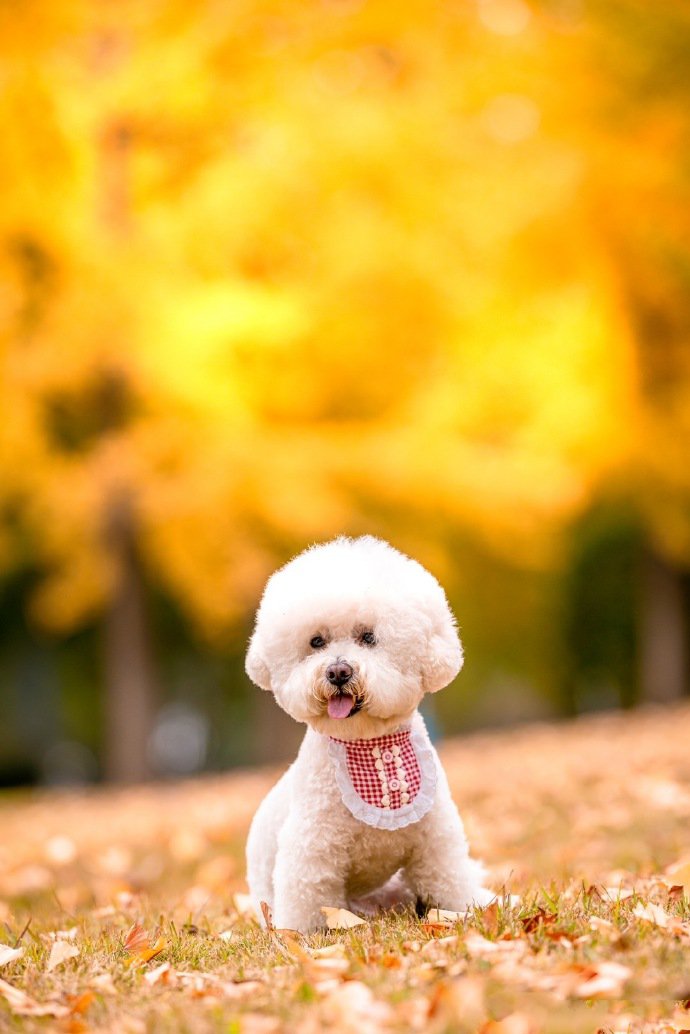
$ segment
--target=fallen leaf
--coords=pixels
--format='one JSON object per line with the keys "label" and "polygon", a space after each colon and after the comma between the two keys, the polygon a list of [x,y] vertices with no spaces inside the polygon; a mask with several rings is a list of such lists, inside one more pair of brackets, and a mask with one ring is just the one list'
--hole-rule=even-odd
{"label": "fallen leaf", "polygon": [[620,886],[607,886],[603,888],[607,896],[614,901],[622,901],[632,897],[634,893],[633,889]]}
{"label": "fallen leaf", "polygon": [[540,928],[555,923],[558,917],[555,913],[548,912],[540,906],[535,913],[521,920],[523,928],[526,933],[531,933]]}
{"label": "fallen leaf", "polygon": [[322,1009],[324,1017],[329,1024],[344,1031],[356,1031],[360,1034],[379,1034],[381,1028],[390,1023],[394,1016],[391,1006],[376,999],[371,989],[360,981],[350,981],[340,985],[325,998]]}
{"label": "fallen leaf", "polygon": [[164,937],[160,936],[154,941],[140,924],[135,922],[127,933],[123,947],[130,956],[129,964],[137,962],[142,963],[148,962],[167,947],[167,941]]}
{"label": "fallen leaf", "polygon": [[0,966],[3,966],[17,959],[22,956],[24,952],[24,948],[14,948],[0,943]]}
{"label": "fallen leaf", "polygon": [[429,1016],[444,1020],[452,1030],[459,1022],[464,1030],[467,1027],[477,1028],[486,1019],[485,988],[481,978],[473,976],[449,981],[440,982],[430,996],[429,1005]]}
{"label": "fallen leaf", "polygon": [[99,993],[114,994],[118,991],[117,990],[113,982],[111,974],[107,972],[95,975],[91,980],[91,984]]}
{"label": "fallen leaf", "polygon": [[75,941],[78,930],[76,926],[75,926],[68,929],[49,932],[46,937],[52,941],[62,940],[63,941]]}
{"label": "fallen leaf", "polygon": [[504,937],[496,941],[490,941],[475,931],[469,931],[461,942],[471,956],[482,958],[492,955],[498,955],[502,957],[524,955],[528,950],[528,942],[516,938]]}
{"label": "fallen leaf", "polygon": [[576,968],[575,973],[577,978],[570,992],[576,997],[587,999],[592,998],[606,998],[618,996],[622,991],[625,984],[632,975],[632,971],[627,967],[611,961],[603,961],[594,966]]}
{"label": "fallen leaf", "polygon": [[329,929],[347,929],[366,924],[365,920],[351,912],[343,908],[339,908],[324,906],[320,908],[325,917],[327,925]]}
{"label": "fallen leaf", "polygon": [[23,991],[0,979],[0,995],[5,998],[11,1010],[17,1015],[36,1016],[50,1016],[56,1018],[61,1018],[69,1015],[70,1011],[66,1006],[56,1002],[38,1003]]}
{"label": "fallen leaf", "polygon": [[470,912],[468,910],[459,912],[435,908],[430,908],[427,913],[426,918],[426,924],[456,925],[456,923],[464,921],[469,916]]}
{"label": "fallen leaf", "polygon": [[94,1001],[96,996],[92,991],[88,990],[80,994],[69,996],[69,1007],[71,1015],[83,1015],[89,1008]]}
{"label": "fallen leaf", "polygon": [[171,978],[174,972],[171,968],[170,962],[166,961],[153,969],[144,974],[144,980],[149,986],[153,986],[160,982],[166,985],[170,985],[172,981]]}
{"label": "fallen leaf", "polygon": [[664,874],[665,880],[672,886],[681,886],[690,895],[690,859],[685,859],[666,867]]}
{"label": "fallen leaf", "polygon": [[52,945],[46,968],[46,972],[51,972],[58,966],[79,955],[79,949],[68,941],[60,940],[55,940]]}
{"label": "fallen leaf", "polygon": [[481,911],[481,918],[484,928],[490,933],[494,935],[498,933],[499,909],[498,902],[494,901]]}
{"label": "fallen leaf", "polygon": [[271,931],[274,927],[273,928],[272,913],[270,907],[266,901],[261,901],[260,904],[261,911],[264,919],[265,925],[267,930]]}
{"label": "fallen leaf", "polygon": [[633,910],[632,914],[638,918],[649,922],[659,927],[666,928],[668,924],[669,918],[668,914],[659,906],[649,902],[645,907],[639,902]]}

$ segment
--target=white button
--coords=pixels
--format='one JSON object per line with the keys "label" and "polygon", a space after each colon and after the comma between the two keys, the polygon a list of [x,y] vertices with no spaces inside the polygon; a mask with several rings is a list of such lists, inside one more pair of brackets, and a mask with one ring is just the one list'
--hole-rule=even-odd
{"label": "white button", "polygon": [[389,763],[393,760],[393,755],[390,750],[383,751],[382,757],[384,762]]}
{"label": "white button", "polygon": [[389,783],[389,786],[391,790],[395,791],[400,789],[400,782],[396,778],[392,778]]}
{"label": "white button", "polygon": [[372,752],[372,756],[375,758],[380,758],[381,754],[381,749],[377,746],[373,748]]}
{"label": "white button", "polygon": [[401,793],[401,802],[404,804],[409,802],[409,795],[410,794],[402,792],[404,793]]}

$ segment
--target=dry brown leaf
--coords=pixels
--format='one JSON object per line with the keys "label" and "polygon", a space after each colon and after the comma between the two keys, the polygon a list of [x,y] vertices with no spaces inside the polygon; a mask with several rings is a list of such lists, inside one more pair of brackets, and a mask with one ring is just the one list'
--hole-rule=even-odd
{"label": "dry brown leaf", "polygon": [[0,966],[6,965],[22,956],[24,952],[24,948],[14,948],[0,943]]}
{"label": "dry brown leaf", "polygon": [[68,941],[60,940],[55,940],[52,945],[46,968],[46,972],[50,972],[70,959],[79,956],[79,948]]}
{"label": "dry brown leaf", "polygon": [[535,913],[525,918],[521,921],[525,933],[531,933],[540,928],[555,923],[558,917],[556,913],[548,912],[540,906]]}
{"label": "dry brown leaf", "polygon": [[343,908],[338,908],[327,906],[322,906],[321,910],[325,917],[327,925],[329,929],[347,929],[366,924],[365,920],[351,912]]}
{"label": "dry brown leaf", "polygon": [[266,901],[261,901],[260,904],[261,911],[265,922],[266,929],[270,931],[274,929],[272,917],[272,913],[270,907]]}

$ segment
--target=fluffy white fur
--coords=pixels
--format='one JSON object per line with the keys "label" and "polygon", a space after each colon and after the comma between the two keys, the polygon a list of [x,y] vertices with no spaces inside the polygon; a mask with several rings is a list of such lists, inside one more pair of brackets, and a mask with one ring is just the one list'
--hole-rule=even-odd
{"label": "fluffy white fur", "polygon": [[[340,538],[302,553],[269,578],[259,609],[246,660],[246,672],[259,687],[272,691],[281,708],[308,727],[296,761],[260,805],[252,824],[247,845],[248,881],[254,903],[268,902],[277,927],[309,931],[323,925],[322,905],[345,906],[378,890],[384,894],[394,884],[406,887],[410,899],[454,910],[487,902],[493,896],[481,886],[482,866],[469,858],[464,829],[435,750],[433,754],[438,771],[434,804],[424,817],[400,830],[379,830],[356,819],[341,800],[328,747],[330,736],[346,739],[365,739],[387,734],[409,723],[429,740],[417,708],[425,693],[443,689],[462,667],[463,656],[455,622],[440,584],[422,566],[379,539],[368,536],[356,539]],[[325,677],[327,666],[343,659],[354,669],[352,687],[362,709],[346,718],[330,718],[326,707],[335,690]],[[369,645],[360,638],[365,629],[375,632],[376,645]],[[327,644],[314,650],[309,643],[318,634]]]}

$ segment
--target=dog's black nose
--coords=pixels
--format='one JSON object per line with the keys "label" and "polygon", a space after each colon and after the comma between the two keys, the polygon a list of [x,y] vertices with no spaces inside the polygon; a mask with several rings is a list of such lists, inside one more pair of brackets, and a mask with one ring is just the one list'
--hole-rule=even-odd
{"label": "dog's black nose", "polygon": [[353,675],[353,668],[345,661],[338,661],[328,666],[325,673],[327,679],[333,686],[341,687],[349,682]]}

